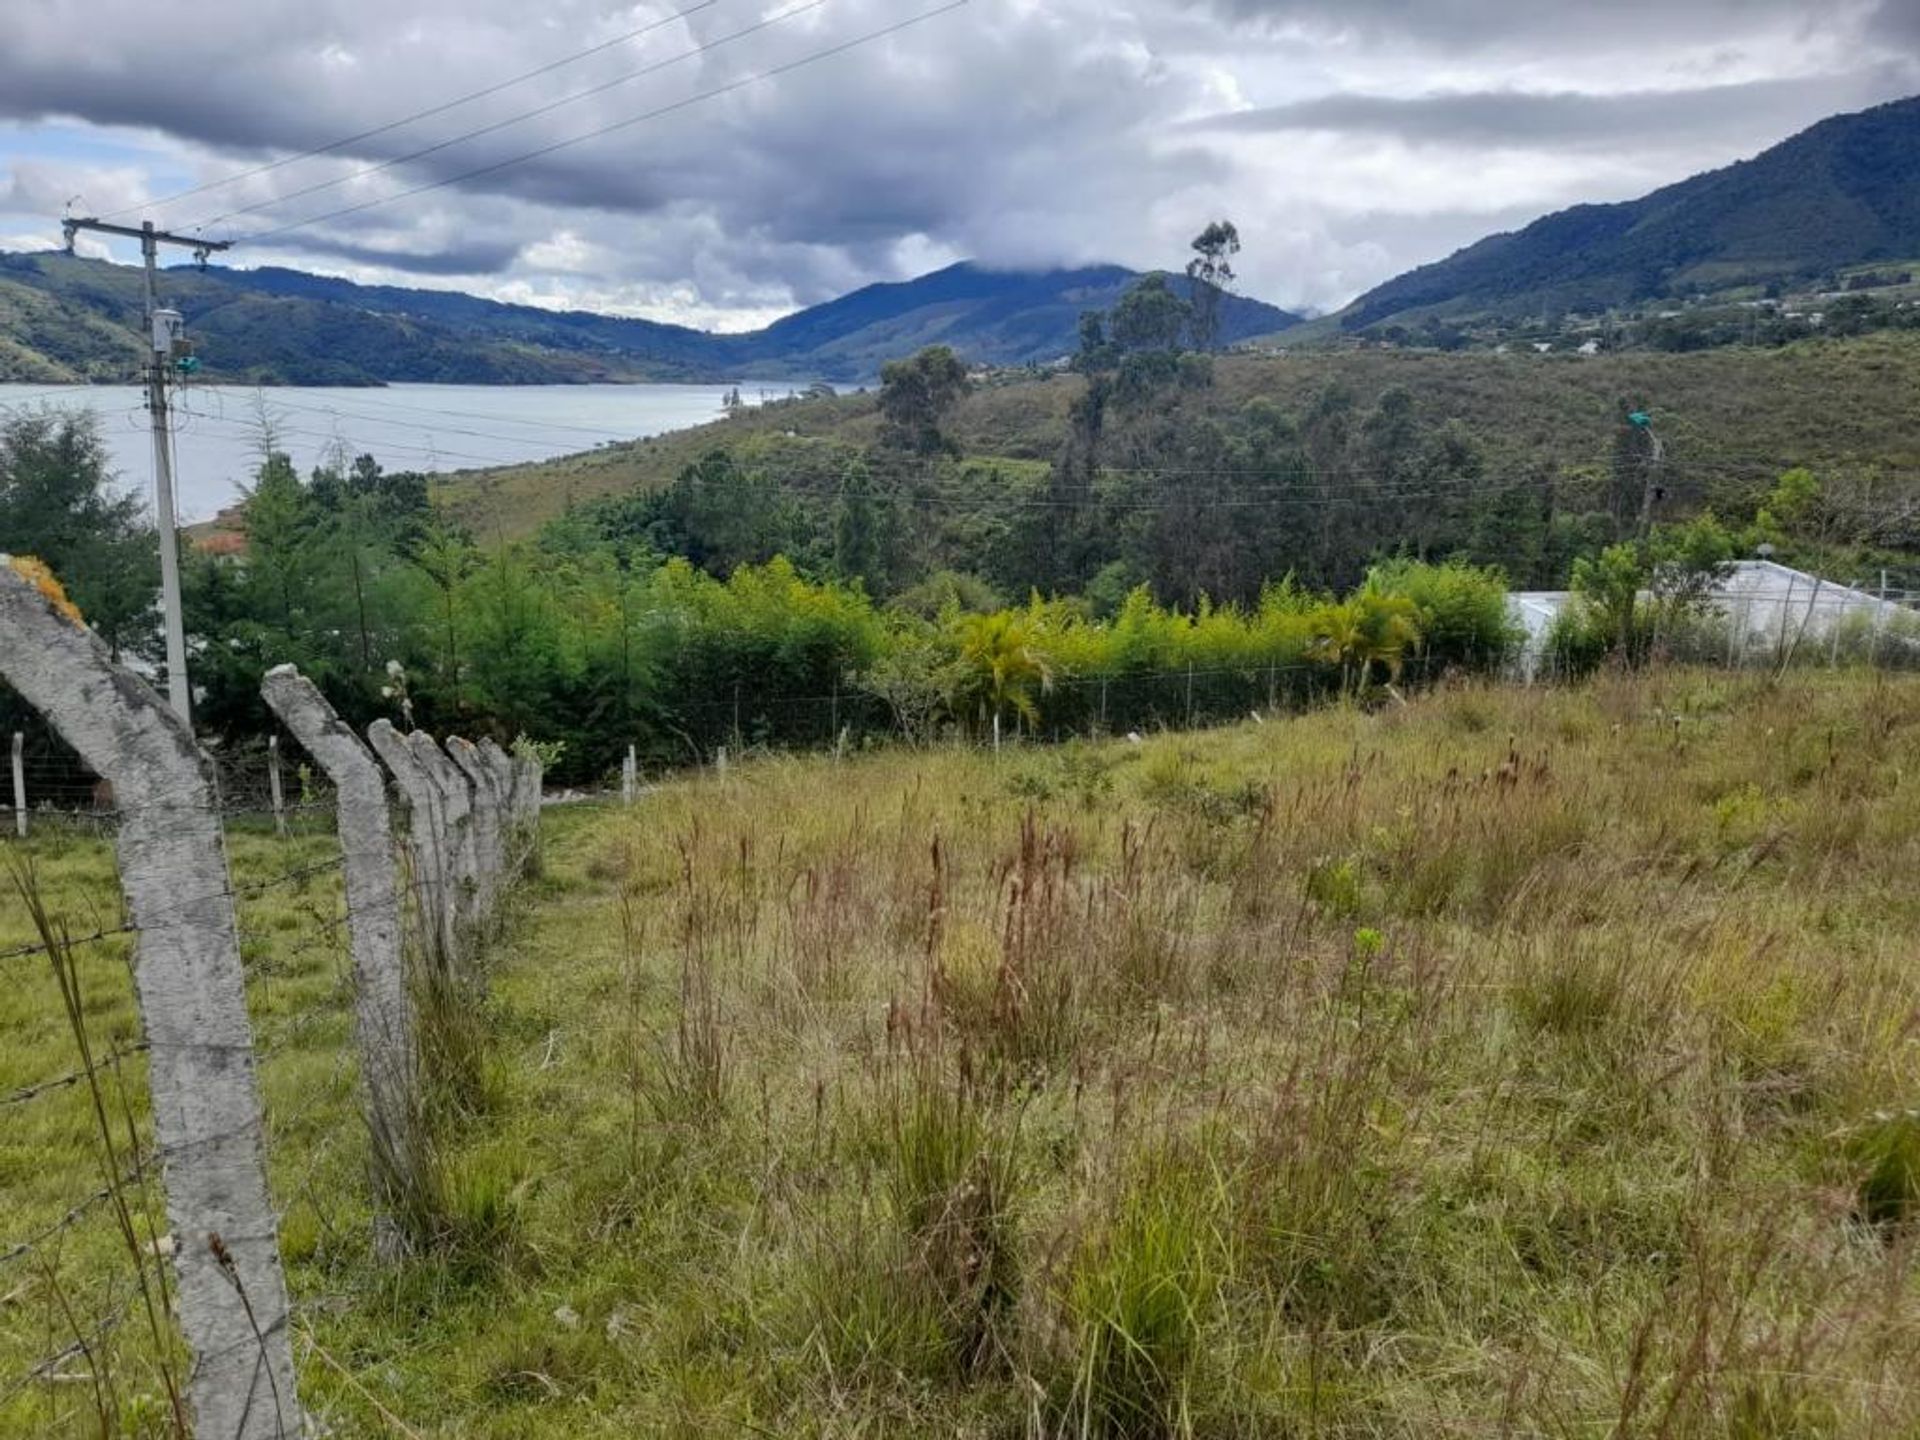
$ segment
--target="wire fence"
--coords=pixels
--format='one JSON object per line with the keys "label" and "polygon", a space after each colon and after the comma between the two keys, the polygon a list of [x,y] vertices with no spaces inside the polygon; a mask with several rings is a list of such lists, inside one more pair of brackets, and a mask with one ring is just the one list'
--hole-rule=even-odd
{"label": "wire fence", "polygon": [[[542,780],[537,760],[462,741],[371,731],[406,806],[390,805],[376,760],[295,671],[270,675],[262,693],[352,789],[352,804],[304,760],[282,767],[279,741],[194,762],[176,746],[186,733],[149,690],[119,684],[82,689],[81,703],[104,693],[108,724],[48,714],[77,748],[128,786],[118,796],[58,755],[38,757],[47,802],[0,866],[0,1433],[209,1433],[264,1440],[298,1416],[289,1334],[299,1296],[287,1284],[288,1261],[356,1232],[392,1234],[396,1185],[421,1182],[394,1138],[412,1123],[419,1069],[408,965],[449,967],[477,959],[499,897],[525,863]],[[0,635],[42,640],[55,659],[68,635],[0,583]],[[141,729],[141,712],[161,719],[157,779],[121,739]],[[32,772],[16,745],[15,784]],[[388,917],[370,929],[374,891]],[[101,662],[80,648],[74,673]]]}
{"label": "wire fence", "polygon": [[[156,1145],[147,1067],[154,1045],[139,1014],[131,962],[140,933],[172,917],[69,923],[121,903],[104,846],[120,816],[107,811],[82,831],[48,826],[22,847],[0,907],[0,1153],[7,1177],[0,1229],[0,1432],[59,1433],[112,1411],[116,1431],[127,1415],[164,1411],[183,1371],[170,1315],[150,1325],[139,1288],[158,1285],[174,1245],[190,1242],[170,1229],[157,1181],[168,1165],[195,1161],[195,1148]],[[233,880],[220,891],[184,894],[174,904],[180,914],[211,901],[231,904],[236,915],[254,1032],[246,1048],[260,1075],[268,1136],[302,1135],[301,1155],[268,1153],[276,1180],[309,1170],[319,1149],[361,1158],[366,1144],[354,1091],[355,1059],[346,1031],[353,1002],[337,841],[323,830],[277,838],[250,804],[222,809]],[[18,884],[30,884],[59,926],[50,941],[37,933]],[[339,1167],[334,1194],[353,1195],[364,1161]],[[61,1019],[61,970],[71,974],[80,1014]]]}
{"label": "wire fence", "polygon": [[[0,1432],[52,1433],[90,1418],[175,1404],[184,1353],[165,1297],[167,1258],[199,1237],[178,1234],[165,1217],[161,1178],[225,1135],[174,1146],[158,1141],[147,1077],[165,1048],[142,1020],[131,960],[143,934],[211,904],[232,910],[252,1032],[232,1044],[260,1074],[269,1178],[282,1221],[281,1253],[294,1259],[292,1305],[318,1301],[298,1263],[368,1226],[377,1204],[366,1182],[374,1139],[364,1118],[361,1067],[352,1036],[359,987],[352,954],[346,873],[356,859],[394,859],[346,849],[335,830],[343,796],[309,769],[274,807],[269,752],[262,746],[218,758],[216,816],[231,865],[218,887],[194,887],[183,869],[175,893],[134,920],[120,896],[107,840],[150,813],[71,779],[63,792],[77,808],[43,811],[0,885],[0,1068]],[[1353,693],[1353,666],[1252,660],[1094,675],[1050,674],[1036,685],[1071,702],[1052,711],[1075,725],[1016,724],[1000,740],[1114,734],[1121,717],[1172,729],[1268,712],[1307,696]],[[1710,616],[1671,626],[1659,637],[1664,649],[1737,664],[1912,663],[1920,617],[1904,610],[1840,615],[1851,628],[1808,644],[1804,599],[1770,632],[1752,605],[1716,630]],[[827,735],[845,723],[846,694],[724,696],[744,747],[753,748],[751,719],[786,705],[825,714]],[[1360,673],[1386,686],[1436,682],[1448,666],[1417,654],[1402,666],[1362,659]],[[418,864],[395,881],[412,914],[427,915],[441,900]],[[974,724],[944,738],[993,745],[992,729]],[[52,919],[51,934],[32,911],[29,889]],[[1480,664],[1493,658],[1466,653],[1460,663]]]}

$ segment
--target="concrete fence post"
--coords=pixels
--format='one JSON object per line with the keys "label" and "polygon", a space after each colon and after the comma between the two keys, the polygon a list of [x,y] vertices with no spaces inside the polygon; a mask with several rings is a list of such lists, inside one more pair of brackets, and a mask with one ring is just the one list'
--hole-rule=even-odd
{"label": "concrete fence post", "polygon": [[423,941],[430,959],[443,970],[450,972],[458,966],[459,945],[444,838],[446,832],[438,787],[420,764],[406,738],[383,718],[369,726],[367,740],[393,777],[409,811],[408,843],[414,871],[413,882]]}
{"label": "concrete fence post", "polygon": [[511,752],[501,752],[501,760],[506,764],[510,777],[510,812],[514,818],[514,832],[518,847],[513,863],[516,875],[538,868],[539,859],[539,835],[543,793],[544,770],[539,757],[529,747],[518,746]]}
{"label": "concrete fence post", "polygon": [[477,925],[480,900],[480,875],[479,852],[474,830],[472,786],[428,732],[418,729],[408,735],[407,742],[421,768],[437,791],[443,824],[442,841],[450,913],[455,935],[455,952],[464,959],[470,954],[469,941]]}
{"label": "concrete fence post", "polygon": [[274,818],[276,834],[283,839],[287,836],[287,828],[278,735],[268,737],[268,776],[271,808]]}
{"label": "concrete fence post", "polygon": [[124,896],[137,936],[136,990],[150,1053],[149,1078],[155,1142],[161,1160],[182,1330],[194,1357],[188,1386],[197,1435],[224,1440],[269,1440],[303,1433],[289,1337],[290,1313],[264,1163],[262,1116],[228,865],[213,785],[213,766],[178,716],[143,680],[112,662],[104,645],[0,559],[0,674],[114,788],[121,815],[115,848]]}
{"label": "concrete fence post", "polygon": [[404,960],[403,924],[386,784],[374,756],[315,687],[291,665],[269,671],[262,683],[262,697],[337,788],[336,822],[343,858],[348,934],[353,968],[356,1031],[375,1155],[375,1250],[383,1258],[397,1258],[406,1248],[393,1212],[420,1179],[421,1158],[416,1131],[418,1066],[412,999]]}
{"label": "concrete fence post", "polygon": [[517,771],[513,758],[491,738],[485,738],[476,747],[480,760],[487,768],[500,809],[500,831],[503,877],[509,879],[518,877],[528,852],[528,824],[522,810]]}
{"label": "concrete fence post", "polygon": [[625,806],[630,807],[634,804],[637,784],[637,765],[636,750],[633,745],[629,745],[623,762],[622,775],[622,799]]}
{"label": "concrete fence post", "polygon": [[503,798],[495,790],[492,775],[477,746],[461,737],[448,737],[444,752],[464,781],[470,799],[472,834],[476,856],[474,921],[484,926],[490,924],[505,865]]}
{"label": "concrete fence post", "polygon": [[28,835],[29,828],[24,771],[24,733],[14,732],[11,743],[11,772],[15,827],[17,837],[24,840]]}

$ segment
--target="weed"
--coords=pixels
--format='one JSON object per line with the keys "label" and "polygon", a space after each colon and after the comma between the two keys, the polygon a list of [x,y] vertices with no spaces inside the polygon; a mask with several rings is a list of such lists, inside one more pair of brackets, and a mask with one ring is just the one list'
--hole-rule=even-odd
{"label": "weed", "polygon": [[1064,1433],[1121,1439],[1190,1433],[1207,1337],[1225,1279],[1225,1246],[1219,1226],[1220,1198],[1215,1178],[1189,1158],[1165,1152],[1145,1159],[1112,1214],[1084,1244],[1072,1267],[1066,1299],[1072,1337],[1071,1364],[1057,1399]]}
{"label": "weed", "polygon": [[1867,1222],[1889,1228],[1920,1219],[1920,1109],[1878,1114],[1849,1141],[1848,1154],[1860,1177],[1856,1189],[1856,1213]]}

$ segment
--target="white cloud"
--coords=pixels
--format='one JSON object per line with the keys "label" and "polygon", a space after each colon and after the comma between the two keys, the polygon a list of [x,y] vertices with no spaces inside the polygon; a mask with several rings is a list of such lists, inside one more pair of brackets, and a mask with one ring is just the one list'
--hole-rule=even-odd
{"label": "white cloud", "polygon": [[[45,0],[11,17],[0,67],[0,126],[12,119],[15,159],[0,181],[0,227],[27,235],[79,192],[99,212],[238,174],[664,20],[661,27],[464,107],[164,206],[157,217],[175,228],[260,206],[219,222],[240,238],[448,178],[686,101],[685,107],[469,180],[241,245],[232,258],[737,329],[874,280],[900,279],[964,256],[1007,266],[1110,260],[1141,266],[1175,263],[1206,219],[1231,215],[1246,236],[1245,288],[1281,304],[1326,306],[1483,233],[1579,199],[1619,199],[1770,145],[1823,111],[1920,88],[1907,0],[1839,0],[1818,9],[1788,0],[1169,0],[982,0],[889,38],[706,100],[701,95],[893,23],[935,0],[831,0],[733,42],[723,40],[797,0],[721,0],[675,20],[689,0],[413,0],[401,21],[377,0],[256,0],[210,27],[190,27],[133,0]],[[369,175],[364,169],[540,106],[548,113]]]}

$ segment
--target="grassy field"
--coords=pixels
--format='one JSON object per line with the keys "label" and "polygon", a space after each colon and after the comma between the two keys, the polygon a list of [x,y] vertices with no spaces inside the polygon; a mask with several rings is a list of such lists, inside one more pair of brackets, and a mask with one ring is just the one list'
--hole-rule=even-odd
{"label": "grassy field", "polygon": [[[1920,889],[1920,682],[1855,674],[1759,679],[1674,671],[1566,691],[1455,687],[1376,714],[1352,710],[1097,746],[758,760],[652,788],[636,808],[549,810],[544,876],[529,885],[492,959],[483,1054],[442,1124],[445,1232],[434,1255],[384,1270],[371,1256],[330,871],[242,902],[305,1400],[338,1436],[1200,1436],[1903,1437],[1920,1433]],[[3,1112],[0,1250],[100,1183],[81,1092]],[[75,1229],[49,1264],[0,1270],[0,1382],[64,1340],[56,1292],[91,1299],[118,1262],[105,1226]],[[0,1093],[74,1065],[50,974],[15,960],[0,1008]],[[96,839],[32,842],[45,894],[80,932],[113,922],[109,857]],[[99,1433],[82,1365],[0,1406],[4,1434]],[[96,1047],[135,1036],[122,957],[91,945],[83,968]],[[240,834],[234,848],[242,884],[327,858],[328,840]],[[134,1325],[109,1341],[120,1411],[153,1414],[157,1370]],[[18,904],[0,899],[0,949],[24,937]]]}
{"label": "grassy field", "polygon": [[[1591,357],[1375,351],[1222,358],[1211,404],[1228,411],[1262,395],[1297,417],[1328,384],[1345,385],[1364,409],[1394,385],[1409,389],[1425,422],[1460,419],[1481,445],[1495,474],[1543,464],[1556,469],[1590,469],[1605,465],[1621,399],[1631,397],[1655,410],[1675,473],[1710,494],[1769,481],[1790,465],[1920,467],[1920,451],[1912,424],[1912,397],[1920,391],[1920,335],[1883,334],[1843,342],[1811,341],[1775,350],[1719,349],[1695,354],[1628,353]],[[705,452],[756,436],[870,443],[878,429],[873,397],[850,395],[745,414],[737,419],[534,465],[463,473],[439,484],[435,496],[448,513],[482,539],[526,535],[573,503],[663,485]],[[950,428],[968,456],[1051,461],[1063,443],[1067,410],[1081,383],[1072,375],[984,386],[960,404]]]}

